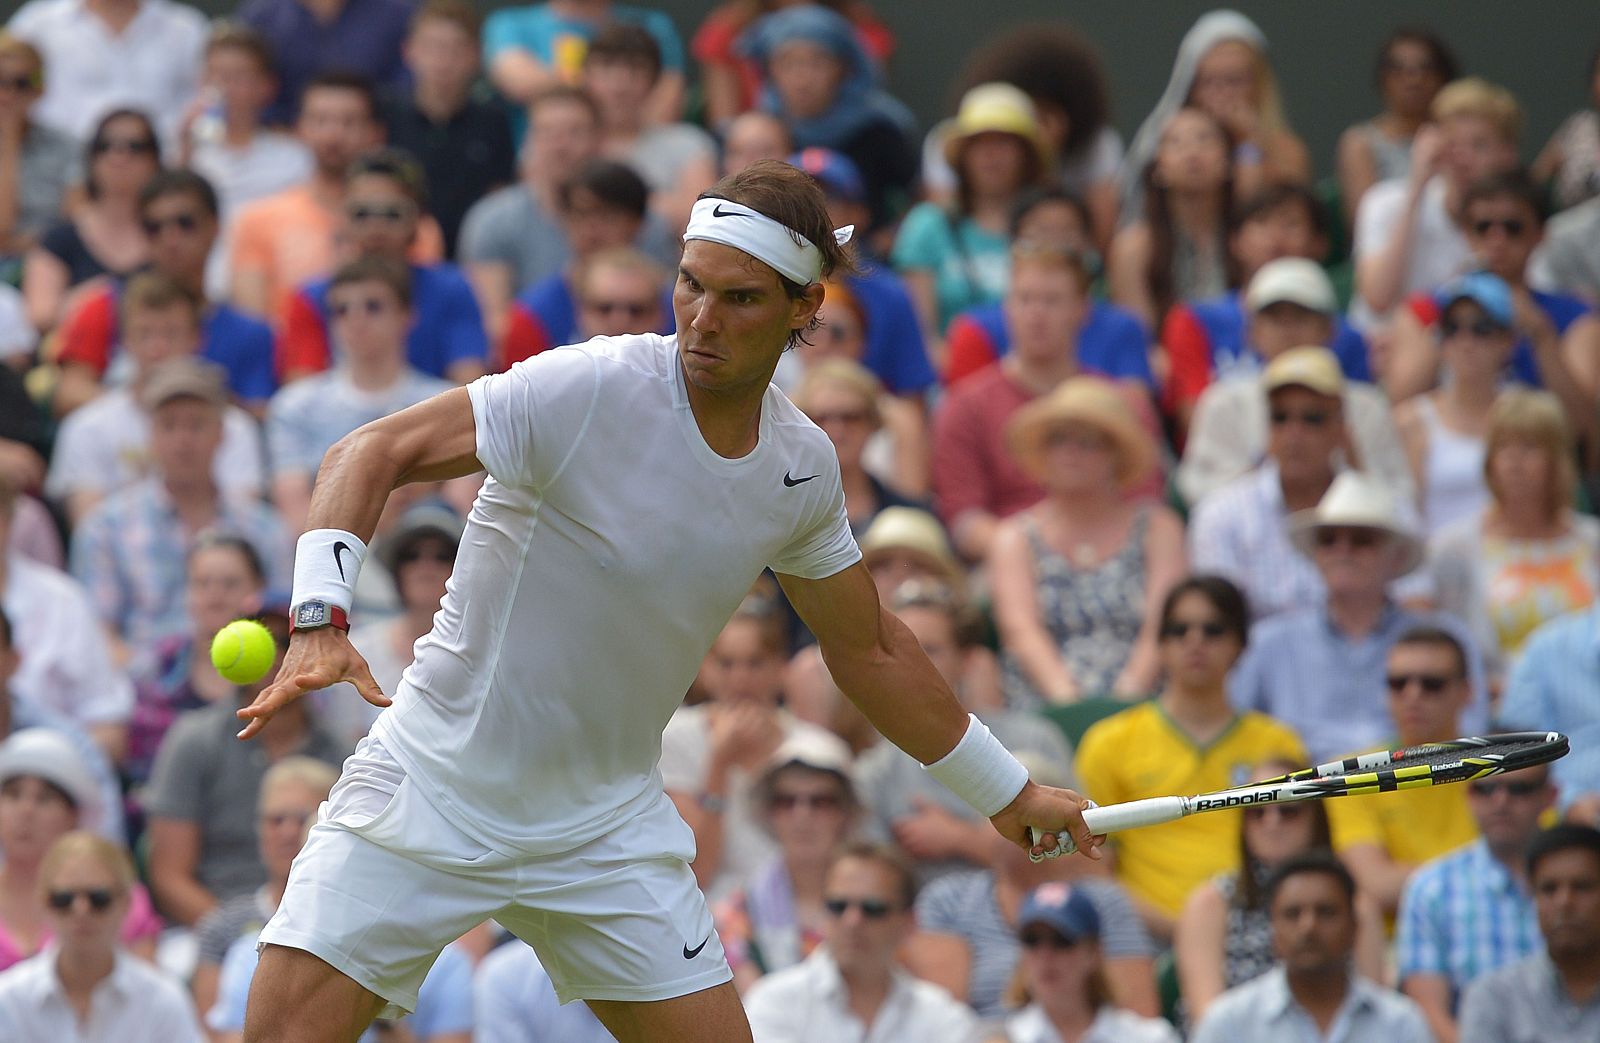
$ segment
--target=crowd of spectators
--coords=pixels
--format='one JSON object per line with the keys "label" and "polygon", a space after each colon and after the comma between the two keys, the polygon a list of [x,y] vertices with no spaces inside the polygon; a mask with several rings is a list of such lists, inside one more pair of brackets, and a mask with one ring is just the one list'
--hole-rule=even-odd
{"label": "crowd of spectators", "polygon": [[[633,333],[670,334],[678,241],[695,196],[752,162],[789,162],[817,180],[837,225],[855,225],[857,268],[827,285],[821,328],[782,360],[774,380],[836,445],[849,517],[885,604],[908,625],[948,684],[1045,783],[1075,787],[1102,803],[1219,789],[1350,754],[1504,728],[1564,731],[1573,751],[1559,763],[1459,786],[1210,813],[1112,838],[1109,859],[1031,862],[873,731],[841,692],[768,576],[723,629],[662,741],[661,779],[696,839],[694,861],[759,1042],[1291,1040],[1590,1041],[1600,1038],[1600,196],[1600,58],[1586,70],[1581,108],[1534,154],[1518,99],[1424,27],[1396,28],[1376,53],[1377,110],[1342,133],[1327,172],[1293,128],[1263,31],[1237,11],[1209,12],[1181,38],[1165,90],[1124,148],[1094,43],[1062,22],[1022,25],[973,43],[941,123],[925,129],[888,89],[895,34],[864,0],[726,0],[685,40],[665,13],[601,0],[553,0],[483,13],[469,0],[248,0],[217,23],[177,0],[27,0],[0,35],[0,1040],[238,1040],[261,926],[277,906],[309,822],[377,710],[342,685],[282,710],[251,744],[237,742],[234,712],[260,689],[223,680],[206,651],[227,621],[259,617],[284,647],[290,558],[324,453],[360,425],[567,343]],[[370,1039],[507,1043],[609,1039],[583,1005],[560,1006],[537,953],[488,923],[465,933],[435,963],[412,1015]],[[387,504],[357,591],[352,640],[392,692],[440,604],[480,478],[404,487]]]}

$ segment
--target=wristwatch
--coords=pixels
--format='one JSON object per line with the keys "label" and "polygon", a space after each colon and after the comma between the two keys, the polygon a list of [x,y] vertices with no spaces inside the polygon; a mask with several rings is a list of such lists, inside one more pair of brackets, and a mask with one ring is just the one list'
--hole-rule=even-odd
{"label": "wristwatch", "polygon": [[292,607],[291,614],[291,633],[331,627],[347,633],[350,629],[346,611],[339,607],[320,600],[308,600]]}

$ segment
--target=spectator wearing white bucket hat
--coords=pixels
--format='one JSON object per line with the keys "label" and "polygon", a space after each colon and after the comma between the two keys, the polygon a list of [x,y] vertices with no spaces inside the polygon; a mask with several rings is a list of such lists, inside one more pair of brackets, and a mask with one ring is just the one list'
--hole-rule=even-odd
{"label": "spectator wearing white bucket hat", "polygon": [[1360,749],[1376,748],[1391,736],[1392,724],[1386,701],[1385,673],[1388,651],[1398,636],[1419,625],[1433,625],[1450,633],[1465,651],[1472,696],[1460,724],[1470,734],[1487,725],[1487,696],[1481,658],[1465,626],[1453,618],[1429,616],[1402,608],[1390,597],[1390,583],[1415,569],[1423,559],[1423,543],[1384,484],[1358,471],[1339,474],[1315,509],[1297,513],[1290,520],[1290,539],[1314,564],[1327,592],[1319,604],[1282,613],[1260,623],[1232,676],[1230,690],[1236,707],[1263,711],[1293,726],[1317,763]]}

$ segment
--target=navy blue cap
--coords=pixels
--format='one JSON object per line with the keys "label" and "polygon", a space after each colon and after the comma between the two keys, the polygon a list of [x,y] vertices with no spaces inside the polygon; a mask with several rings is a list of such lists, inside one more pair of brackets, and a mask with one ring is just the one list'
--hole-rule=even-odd
{"label": "navy blue cap", "polygon": [[1083,892],[1064,882],[1051,882],[1038,887],[1026,897],[1019,912],[1017,924],[1019,932],[1034,924],[1042,924],[1049,927],[1063,937],[1074,941],[1084,938],[1098,938],[1100,934],[1100,918],[1093,904]]}

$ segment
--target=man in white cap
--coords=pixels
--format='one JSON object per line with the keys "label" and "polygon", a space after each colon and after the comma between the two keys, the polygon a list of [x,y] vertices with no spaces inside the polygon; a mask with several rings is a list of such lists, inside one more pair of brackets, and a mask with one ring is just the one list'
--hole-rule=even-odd
{"label": "man in white cap", "polygon": [[278,680],[239,713],[248,739],[279,709],[308,692],[349,679],[370,702],[390,706],[345,634],[353,584],[388,492],[403,483],[490,472],[470,516],[434,630],[419,645],[390,708],[375,724],[308,837],[264,945],[247,1012],[246,1043],[348,1041],[379,1015],[415,1007],[418,986],[441,949],[464,930],[492,916],[538,951],[562,1001],[584,999],[621,1043],[751,1040],[749,1026],[691,867],[693,836],[664,791],[658,767],[662,732],[705,652],[765,566],[816,637],[834,679],[877,727],[1036,857],[1063,850],[1060,838],[1098,852],[1082,821],[1082,798],[1067,790],[1043,788],[959,702],[908,632],[881,605],[845,515],[838,462],[831,443],[769,382],[780,356],[810,329],[823,298],[822,277],[850,266],[811,177],[786,164],[765,160],[727,178],[696,201],[673,296],[678,335],[604,338],[538,356],[369,425],[342,440],[323,461],[295,563],[294,636]]}
{"label": "man in white cap", "polygon": [[1336,358],[1325,348],[1307,347],[1286,350],[1268,365],[1260,380],[1266,411],[1265,459],[1252,470],[1210,493],[1194,508],[1189,531],[1191,560],[1195,571],[1222,574],[1245,591],[1255,618],[1319,604],[1325,591],[1315,568],[1289,541],[1289,516],[1313,508],[1323,499],[1339,472],[1360,462],[1351,458],[1343,380]]}
{"label": "man in white cap", "polygon": [[[1241,366],[1210,385],[1198,399],[1177,477],[1179,491],[1190,505],[1259,464],[1266,454],[1269,408],[1258,370]],[[1287,352],[1303,345],[1328,347],[1334,343],[1338,310],[1334,288],[1319,264],[1303,258],[1281,258],[1264,265],[1250,283],[1244,296],[1247,343],[1266,367]],[[1412,497],[1413,482],[1384,393],[1373,384],[1346,380],[1334,356],[1335,366],[1325,368],[1324,388],[1343,399],[1343,412],[1359,466],[1390,485],[1399,499]]]}
{"label": "man in white cap", "polygon": [[1487,697],[1481,660],[1464,626],[1451,619],[1420,614],[1399,607],[1389,596],[1390,582],[1418,567],[1424,547],[1386,488],[1368,475],[1349,471],[1339,475],[1314,510],[1299,512],[1291,521],[1291,540],[1316,566],[1326,594],[1311,606],[1282,613],[1259,623],[1230,681],[1231,696],[1236,707],[1264,712],[1289,724],[1302,737],[1314,763],[1385,745],[1395,729],[1386,700],[1386,663],[1390,648],[1405,631],[1427,624],[1451,634],[1463,650],[1471,696],[1460,719],[1466,732],[1481,731],[1487,722]]}

